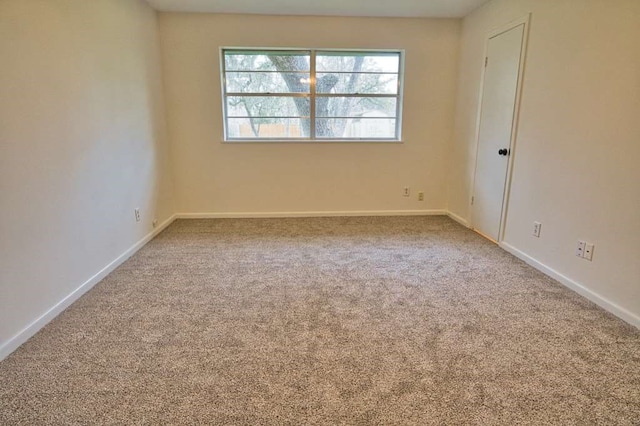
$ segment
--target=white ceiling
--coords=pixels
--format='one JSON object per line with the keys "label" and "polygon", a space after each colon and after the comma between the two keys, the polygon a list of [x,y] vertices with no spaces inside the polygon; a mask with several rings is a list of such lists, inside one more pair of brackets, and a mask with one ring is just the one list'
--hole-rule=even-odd
{"label": "white ceiling", "polygon": [[350,16],[383,17],[462,17],[490,0],[313,0],[167,0],[146,0],[156,9],[162,11],[197,12],[252,14],[291,15]]}

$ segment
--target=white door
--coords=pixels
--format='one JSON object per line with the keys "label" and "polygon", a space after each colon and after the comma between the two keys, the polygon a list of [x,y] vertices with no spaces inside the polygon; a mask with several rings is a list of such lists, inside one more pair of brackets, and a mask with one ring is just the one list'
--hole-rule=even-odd
{"label": "white door", "polygon": [[473,198],[472,215],[473,226],[476,231],[495,241],[499,239],[506,185],[516,102],[524,31],[524,23],[489,39],[481,105],[477,159]]}

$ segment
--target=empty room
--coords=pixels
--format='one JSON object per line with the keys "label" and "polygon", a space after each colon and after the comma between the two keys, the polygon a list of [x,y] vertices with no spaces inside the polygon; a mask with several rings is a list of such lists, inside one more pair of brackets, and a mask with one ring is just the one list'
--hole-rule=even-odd
{"label": "empty room", "polygon": [[0,0],[0,425],[177,424],[260,425],[640,425],[640,0],[324,0]]}

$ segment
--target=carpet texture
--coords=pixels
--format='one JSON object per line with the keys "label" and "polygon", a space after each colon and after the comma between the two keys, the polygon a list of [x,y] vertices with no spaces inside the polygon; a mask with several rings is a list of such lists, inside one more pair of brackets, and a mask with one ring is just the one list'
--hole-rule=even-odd
{"label": "carpet texture", "polygon": [[405,425],[640,425],[640,332],[468,230],[444,217],[398,217],[394,218],[229,219],[177,221],[0,364],[0,425],[56,424]]}

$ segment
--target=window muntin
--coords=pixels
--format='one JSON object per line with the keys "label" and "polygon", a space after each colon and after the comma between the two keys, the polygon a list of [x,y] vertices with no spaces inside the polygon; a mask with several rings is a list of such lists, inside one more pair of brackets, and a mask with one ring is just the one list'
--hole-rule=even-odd
{"label": "window muntin", "polygon": [[223,103],[226,141],[258,141],[281,140],[320,141],[353,141],[362,140],[399,141],[401,126],[402,66],[402,51],[287,50],[249,49],[222,49]]}

